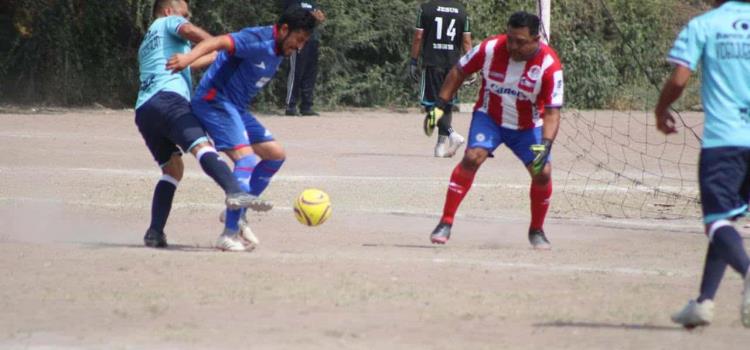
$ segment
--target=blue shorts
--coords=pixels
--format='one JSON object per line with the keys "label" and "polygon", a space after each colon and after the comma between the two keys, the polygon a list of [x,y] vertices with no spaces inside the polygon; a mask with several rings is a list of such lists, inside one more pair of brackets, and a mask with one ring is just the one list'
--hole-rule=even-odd
{"label": "blue shorts", "polygon": [[701,201],[704,218],[704,223],[709,224],[719,220],[735,219],[746,214],[750,197],[750,148],[736,147],[719,147],[702,149],[700,154],[699,169],[699,180]]}
{"label": "blue shorts", "polygon": [[217,149],[222,151],[236,149],[254,144],[267,142],[275,140],[271,132],[267,129],[250,113],[242,109],[238,108],[232,103],[219,98],[209,101],[197,98],[192,99],[192,107],[195,114],[200,122],[213,140]]}
{"label": "blue shorts", "polygon": [[531,164],[535,157],[534,153],[531,150],[531,146],[535,144],[540,144],[542,140],[542,127],[537,127],[532,129],[522,130],[516,130],[505,128],[499,125],[489,116],[482,112],[474,112],[470,128],[467,149],[478,148],[486,149],[491,155],[500,145],[505,144],[525,166]]}
{"label": "blue shorts", "polygon": [[189,103],[184,97],[177,93],[161,91],[157,93],[135,111],[135,122],[147,146],[155,160],[161,166],[166,165],[174,154],[181,154],[178,146],[185,152],[189,152],[193,147],[208,140],[207,136],[200,123],[192,112]]}

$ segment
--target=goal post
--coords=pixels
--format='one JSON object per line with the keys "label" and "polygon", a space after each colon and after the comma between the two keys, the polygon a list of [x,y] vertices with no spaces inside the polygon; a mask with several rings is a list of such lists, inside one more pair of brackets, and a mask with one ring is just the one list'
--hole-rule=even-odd
{"label": "goal post", "polygon": [[537,0],[537,11],[539,16],[541,20],[541,32],[543,40],[548,43],[550,38],[551,8],[551,0]]}

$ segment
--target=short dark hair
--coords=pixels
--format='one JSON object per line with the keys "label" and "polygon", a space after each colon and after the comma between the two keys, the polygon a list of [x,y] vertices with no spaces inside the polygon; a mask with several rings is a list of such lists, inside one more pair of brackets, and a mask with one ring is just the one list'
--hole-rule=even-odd
{"label": "short dark hair", "polygon": [[[175,2],[179,2],[181,0],[155,0],[154,3],[152,11],[152,15],[154,19],[157,17],[162,10],[169,7]],[[189,3],[189,0],[182,0],[188,3]]]}
{"label": "short dark hair", "polygon": [[317,19],[312,15],[311,11],[300,7],[292,7],[284,12],[279,19],[277,23],[278,25],[287,24],[290,32],[301,30],[305,32],[310,33],[314,30],[317,25]]}
{"label": "short dark hair", "polygon": [[539,35],[541,22],[539,17],[533,14],[524,11],[520,11],[512,14],[508,21],[508,26],[511,28],[528,28],[531,36],[535,36]]}

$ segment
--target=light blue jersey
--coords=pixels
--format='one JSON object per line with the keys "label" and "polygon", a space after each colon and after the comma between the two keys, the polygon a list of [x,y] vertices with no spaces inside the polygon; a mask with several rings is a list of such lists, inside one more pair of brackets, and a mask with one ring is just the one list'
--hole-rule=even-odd
{"label": "light blue jersey", "polygon": [[750,147],[750,3],[731,1],[691,20],[679,35],[668,57],[669,62],[687,67],[693,71],[697,69],[699,62],[702,62],[702,98],[705,114],[705,121],[703,141],[703,148],[710,148],[731,146]]}
{"label": "light blue jersey", "polygon": [[169,91],[182,95],[186,100],[190,100],[192,85],[190,69],[186,68],[178,74],[174,74],[166,69],[167,60],[173,55],[179,53],[188,53],[191,48],[190,42],[178,35],[179,27],[189,22],[184,18],[179,16],[169,16],[157,19],[153,22],[141,44],[139,51],[140,77],[141,82],[136,109],[146,102],[157,93],[161,91]]}

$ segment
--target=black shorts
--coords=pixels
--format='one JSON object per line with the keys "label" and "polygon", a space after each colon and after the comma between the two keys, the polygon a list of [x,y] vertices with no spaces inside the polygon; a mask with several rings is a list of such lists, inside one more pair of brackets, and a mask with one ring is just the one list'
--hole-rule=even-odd
{"label": "black shorts", "polygon": [[[422,76],[420,86],[420,101],[423,106],[430,107],[434,105],[439,95],[441,89],[446,78],[452,67],[443,68],[439,67],[425,67],[422,71]],[[451,103],[455,104],[458,102],[455,97]]]}
{"label": "black shorts", "polygon": [[743,215],[747,212],[750,195],[750,148],[736,147],[703,148],[700,153],[699,170],[699,180],[701,201],[705,224],[709,224],[719,220],[731,220]]}
{"label": "black shorts", "polygon": [[163,91],[156,94],[136,110],[135,122],[148,148],[156,161],[160,166],[164,166],[174,154],[181,154],[179,147],[186,152],[199,143],[208,141],[206,134],[200,123],[191,111],[190,104],[184,97],[176,93]]}

